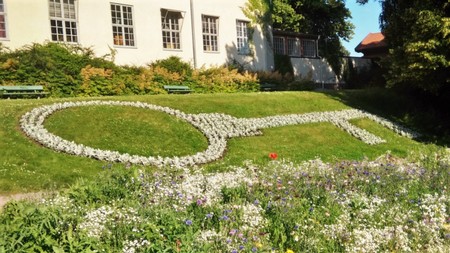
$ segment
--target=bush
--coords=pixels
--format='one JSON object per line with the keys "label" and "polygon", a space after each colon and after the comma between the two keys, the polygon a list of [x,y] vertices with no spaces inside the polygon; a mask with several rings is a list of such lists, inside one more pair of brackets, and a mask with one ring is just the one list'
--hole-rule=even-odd
{"label": "bush", "polygon": [[54,97],[77,96],[96,96],[132,94],[153,94],[166,93],[162,86],[167,85],[186,85],[198,92],[231,92],[258,91],[258,83],[255,75],[223,67],[215,67],[208,69],[193,70],[190,64],[182,61],[179,57],[172,56],[166,59],[156,61],[148,66],[143,67],[118,66],[105,57],[95,57],[91,48],[85,48],[75,45],[68,45],[57,43],[48,43],[44,44],[33,44],[13,51],[0,46],[0,85],[42,85]]}
{"label": "bush", "polygon": [[212,67],[207,69],[194,70],[192,78],[192,85],[194,89],[198,92],[204,93],[225,92],[234,92],[259,91],[259,84],[257,80],[256,75],[245,72],[242,74],[239,73],[237,69],[229,69],[225,67]]}
{"label": "bush", "polygon": [[192,68],[190,64],[183,62],[180,58],[175,56],[171,56],[171,57],[162,60],[158,60],[151,64],[149,65],[154,68],[158,67],[166,69],[168,72],[180,74],[178,75],[182,76],[188,76],[188,77],[192,76],[193,69]]}

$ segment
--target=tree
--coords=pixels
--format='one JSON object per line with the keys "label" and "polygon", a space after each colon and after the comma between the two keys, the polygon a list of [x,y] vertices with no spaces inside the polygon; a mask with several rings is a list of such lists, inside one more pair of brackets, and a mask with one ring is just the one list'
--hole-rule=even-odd
{"label": "tree", "polygon": [[274,3],[281,2],[288,3],[295,10],[295,16],[291,18],[292,22],[288,27],[282,23],[277,23],[277,17],[284,15],[281,8],[279,12],[274,7],[274,28],[278,28],[303,33],[320,35],[319,46],[319,52],[321,56],[325,57],[332,67],[335,73],[341,73],[341,57],[350,53],[341,45],[341,40],[349,41],[353,35],[354,25],[348,20],[352,17],[350,11],[346,8],[344,0],[275,0]]}
{"label": "tree", "polygon": [[348,20],[351,16],[350,12],[345,6],[345,0],[249,0],[243,9],[244,14],[255,23],[261,25],[263,32],[267,38],[271,38],[269,34],[272,28],[302,33],[320,35],[319,48],[320,55],[325,57],[332,66],[336,73],[340,73],[340,56],[349,54],[341,44],[340,39],[348,41],[353,34],[353,30],[354,26]]}
{"label": "tree", "polygon": [[[386,78],[389,86],[408,85],[431,93],[438,94],[444,89],[449,89],[450,83],[450,20],[449,16],[450,8],[450,3],[446,0],[379,0],[382,7],[382,13],[380,16],[380,25],[389,48],[389,55],[384,61],[384,66],[387,70]],[[356,0],[362,4],[367,3],[369,0]]]}

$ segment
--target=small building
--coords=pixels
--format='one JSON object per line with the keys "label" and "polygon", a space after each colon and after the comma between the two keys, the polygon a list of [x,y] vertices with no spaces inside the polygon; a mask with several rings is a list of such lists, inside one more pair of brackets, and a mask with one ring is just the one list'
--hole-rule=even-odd
{"label": "small building", "polygon": [[385,40],[385,39],[384,35],[380,32],[378,33],[369,33],[358,45],[355,49],[356,52],[364,54],[363,58],[376,59],[382,58],[388,54],[388,46]]}

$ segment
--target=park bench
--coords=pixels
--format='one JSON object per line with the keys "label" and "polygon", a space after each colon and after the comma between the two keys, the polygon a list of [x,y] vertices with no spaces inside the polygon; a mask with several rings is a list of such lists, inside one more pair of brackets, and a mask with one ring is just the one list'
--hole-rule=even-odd
{"label": "park bench", "polygon": [[168,93],[190,93],[191,91],[189,87],[187,86],[170,85],[165,85],[164,88]]}
{"label": "park bench", "polygon": [[37,98],[44,97],[48,94],[48,92],[44,92],[43,86],[0,86],[0,97],[5,98],[24,98],[33,97]]}
{"label": "park bench", "polygon": [[277,90],[277,86],[276,84],[268,83],[261,83],[260,86],[260,91],[275,91]]}

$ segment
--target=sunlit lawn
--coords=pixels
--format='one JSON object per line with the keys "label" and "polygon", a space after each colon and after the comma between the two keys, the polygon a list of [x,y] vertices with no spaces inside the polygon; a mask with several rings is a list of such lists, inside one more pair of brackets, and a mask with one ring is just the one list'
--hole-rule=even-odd
{"label": "sunlit lawn", "polygon": [[[66,139],[101,149],[115,150],[132,154],[159,156],[189,155],[204,150],[207,146],[207,142],[200,132],[187,123],[163,113],[134,108],[99,106],[67,109],[53,114],[46,122],[46,127],[52,132]],[[276,152],[280,158],[296,161],[301,161],[320,157],[325,160],[374,158],[390,150],[393,154],[404,156],[410,151],[421,148],[434,148],[399,136],[369,120],[361,119],[353,123],[387,140],[386,144],[371,146],[366,144],[328,123],[303,125],[264,129],[261,136],[230,139],[226,153],[222,159],[206,166],[212,170],[219,170],[230,165],[240,165],[244,161],[249,159],[259,164],[267,163],[269,152]],[[19,119],[26,112],[37,106],[62,101],[81,100],[74,99],[8,100],[0,100],[0,139],[0,193],[9,193],[59,188],[70,184],[80,177],[92,180],[106,164],[105,162],[58,153],[43,147],[27,138],[19,129]],[[313,92],[282,92],[276,93],[221,94],[205,95],[190,94],[186,95],[132,96],[105,98],[100,99],[139,101],[166,106],[188,113],[209,113],[216,112],[228,114],[237,117],[260,117],[284,114],[299,114],[309,112],[349,109],[348,106],[334,99],[328,94]]]}

